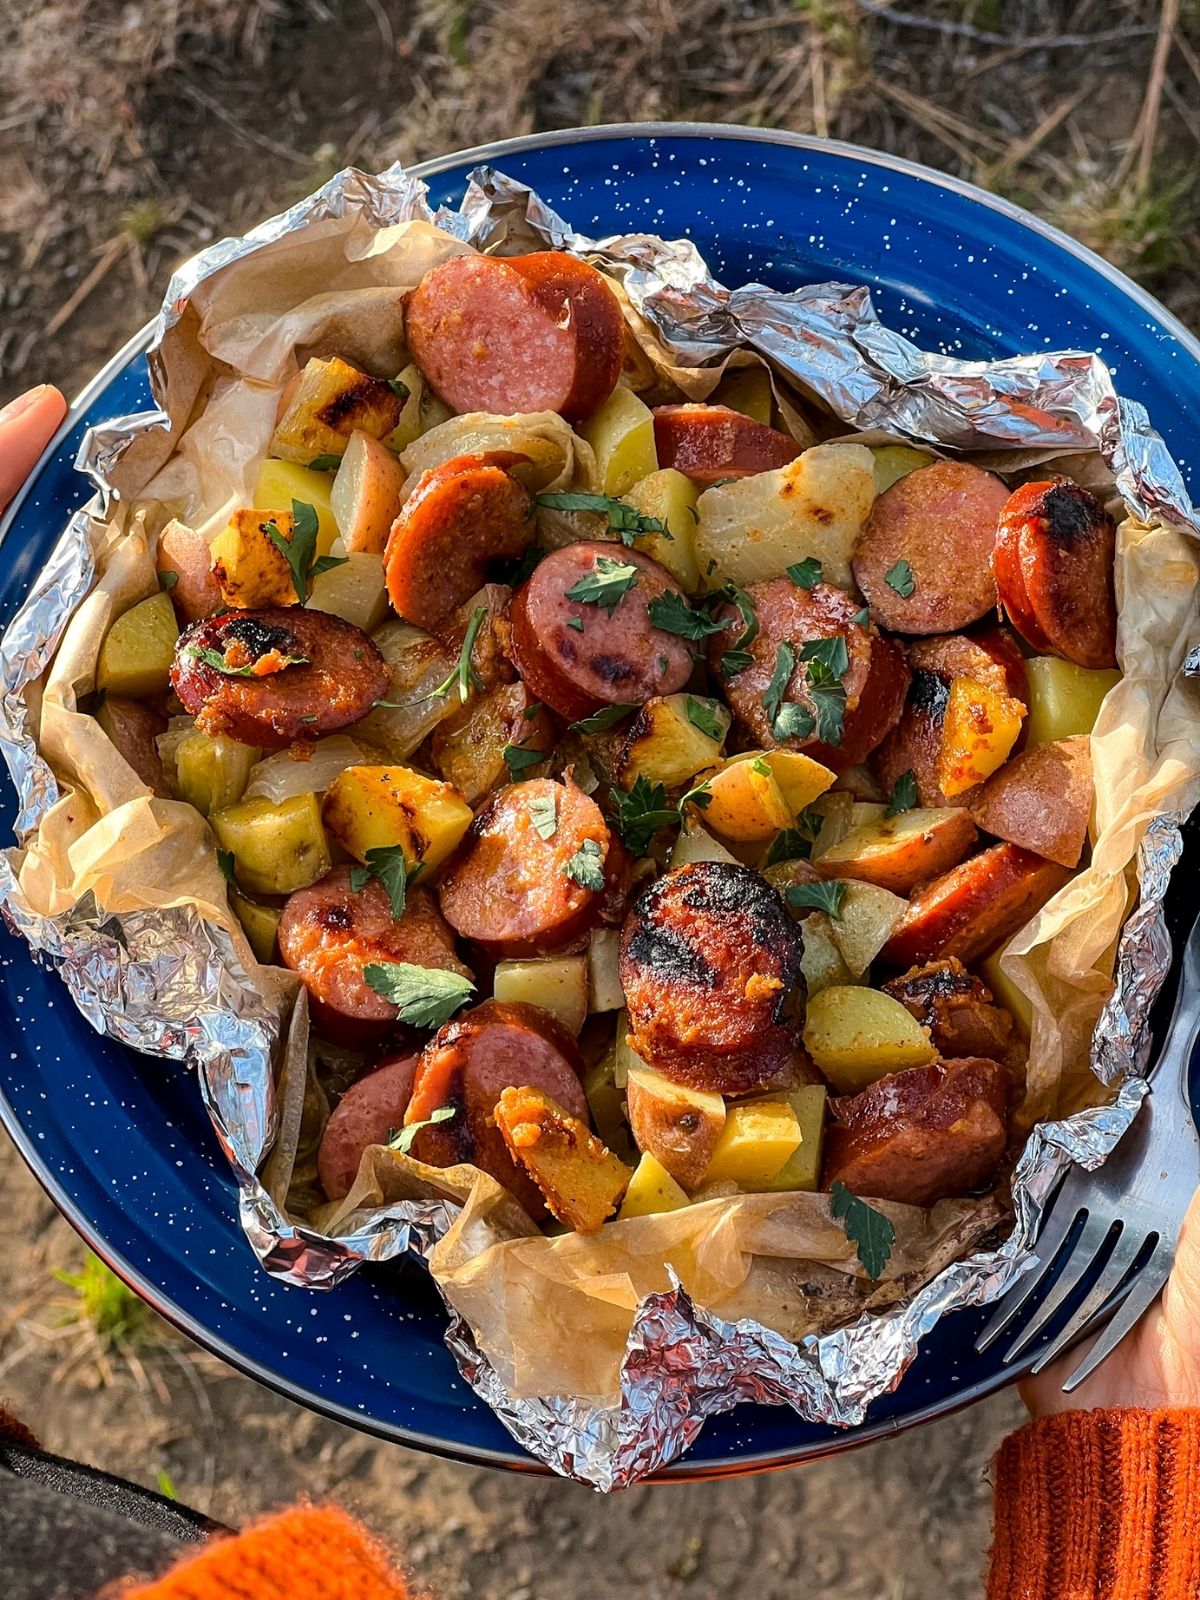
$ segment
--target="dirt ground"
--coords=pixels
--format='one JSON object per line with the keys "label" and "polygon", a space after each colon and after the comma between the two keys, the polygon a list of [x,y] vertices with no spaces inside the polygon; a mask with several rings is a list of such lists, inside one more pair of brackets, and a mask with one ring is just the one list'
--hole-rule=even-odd
{"label": "dirt ground", "polygon": [[[536,129],[640,118],[706,119],[799,129],[883,147],[976,180],[1041,212],[1136,276],[1194,326],[1200,322],[1200,10],[1199,0],[907,0],[626,0],[619,6],[571,0],[8,0],[0,9],[0,400],[48,377],[70,393],[155,310],[172,264],[204,243],[286,205],[349,162],[369,168]],[[84,1252],[8,1146],[0,1158],[0,1393],[53,1447],[148,1484],[169,1483],[184,1500],[230,1523],[302,1494],[338,1499],[365,1516],[444,1600],[590,1600],[636,1584],[648,1598],[741,1594],[870,1600],[976,1596],[987,1537],[986,1461],[1019,1409],[1005,1396],[941,1424],[804,1470],[717,1484],[635,1491],[605,1502],[576,1487],[469,1469],[368,1440],[259,1389],[145,1315],[128,1348],[107,1351],[54,1269],[78,1269]]]}

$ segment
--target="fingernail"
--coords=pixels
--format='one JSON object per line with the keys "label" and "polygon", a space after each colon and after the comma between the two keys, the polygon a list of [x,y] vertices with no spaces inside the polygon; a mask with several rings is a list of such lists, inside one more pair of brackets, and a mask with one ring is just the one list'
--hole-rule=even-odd
{"label": "fingernail", "polygon": [[21,394],[0,409],[0,424],[14,421],[28,410],[46,393],[50,386],[43,384]]}

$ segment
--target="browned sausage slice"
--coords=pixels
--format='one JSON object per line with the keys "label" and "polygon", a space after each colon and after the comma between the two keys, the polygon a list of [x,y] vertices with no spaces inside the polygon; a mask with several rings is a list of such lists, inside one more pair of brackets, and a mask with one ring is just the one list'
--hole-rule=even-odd
{"label": "browned sausage slice", "polygon": [[801,962],[800,936],[778,892],[753,869],[732,863],[702,861],[666,873],[644,892],[627,917],[620,944],[619,972],[628,1007],[634,1051],[664,1075],[692,1087],[724,1094],[746,1094],[768,1083],[791,1056],[799,1035],[798,1020],[788,1004]]}
{"label": "browned sausage slice", "polygon": [[[725,694],[733,712],[757,746],[800,749],[837,772],[859,763],[880,743],[901,713],[910,677],[900,648],[862,618],[860,606],[848,593],[831,585],[817,584],[808,591],[784,577],[751,585],[747,591],[759,629],[746,648],[752,663],[725,682]],[[813,709],[808,667],[802,659],[804,646],[839,638],[844,641],[849,664],[840,681],[845,695],[842,734],[837,746],[821,741],[816,728],[808,735],[777,739],[765,698],[777,672],[782,644],[791,648],[795,663],[783,699]],[[735,626],[713,635],[709,642],[710,666],[719,676],[723,657],[733,646],[741,621],[732,606],[728,613]]]}
{"label": "browned sausage slice", "polygon": [[1065,478],[1020,486],[1002,508],[994,553],[994,570],[1001,603],[1020,633],[1037,650],[1050,651],[1091,670],[1115,667],[1117,619],[1114,574],[1116,525],[1093,494]]}
{"label": "browned sausage slice", "polygon": [[656,454],[660,468],[672,467],[700,485],[709,486],[723,479],[739,478],[782,467],[801,454],[801,446],[789,436],[728,407],[720,405],[687,403],[656,407],[654,416]]}
{"label": "browned sausage slice", "polygon": [[336,616],[296,606],[230,611],[192,624],[180,635],[171,672],[171,685],[201,730],[261,748],[280,749],[298,741],[310,743],[359,721],[388,689],[389,675],[383,656],[365,632]]}
{"label": "browned sausage slice", "polygon": [[354,1184],[363,1152],[370,1146],[386,1144],[392,1133],[402,1128],[411,1093],[418,1055],[408,1054],[387,1058],[348,1089],[332,1113],[323,1132],[317,1156],[318,1175],[328,1198],[334,1201],[344,1198]]}
{"label": "browned sausage slice", "polygon": [[436,392],[458,413],[477,411],[508,415],[550,410],[577,421],[599,405],[616,383],[623,355],[623,321],[617,301],[599,273],[581,263],[539,264],[538,257],[527,257],[525,267],[491,257],[459,255],[428,271],[408,301],[405,332],[414,357]]}
{"label": "browned sausage slice", "polygon": [[886,1077],[858,1095],[833,1101],[834,1122],[827,1131],[823,1183],[827,1189],[839,1180],[856,1195],[920,1206],[933,1205],[938,1199],[975,1193],[992,1185],[1007,1142],[1008,1075],[995,1060],[966,1058],[908,1070]]}
{"label": "browned sausage slice", "polygon": [[1031,919],[1072,876],[1064,867],[1006,842],[976,855],[915,893],[881,956],[888,965],[905,969],[946,956],[955,956],[966,964],[988,953]]}
{"label": "browned sausage slice", "polygon": [[1009,495],[1006,487],[997,476],[964,462],[942,461],[906,474],[876,499],[853,553],[854,578],[866,596],[872,616],[883,627],[901,633],[925,635],[958,631],[983,616],[998,603],[991,558],[1000,514]]}
{"label": "browned sausage slice", "polygon": [[339,865],[310,887],[292,893],[284,906],[278,933],[282,962],[298,974],[308,991],[315,1028],[329,1039],[352,1046],[367,1043],[392,1029],[398,1009],[368,986],[362,971],[369,963],[405,963],[451,971],[469,978],[471,973],[455,954],[454,939],[430,891],[419,887],[409,892],[403,917],[395,919],[387,891],[373,878],[358,892],[350,886],[351,867]]}
{"label": "browned sausage slice", "polygon": [[422,474],[393,523],[383,558],[389,598],[398,614],[420,628],[437,629],[484,584],[490,561],[521,555],[535,534],[534,507],[528,491],[505,470],[524,458],[515,452],[501,451],[457,456]]}
{"label": "browned sausage slice", "polygon": [[983,831],[1068,867],[1077,867],[1086,841],[1093,797],[1093,782],[1089,738],[1085,734],[1037,745],[1010,759],[973,794],[969,807],[972,818]]}
{"label": "browned sausage slice", "polygon": [[608,891],[610,834],[598,805],[573,784],[538,778],[509,785],[497,792],[473,822],[442,880],[440,890],[442,913],[455,930],[499,958],[531,955],[554,950],[583,934],[599,919]]}
{"label": "browned sausage slice", "polygon": [[568,720],[580,719],[611,703],[637,703],[681,689],[691,675],[693,663],[687,644],[680,636],[655,626],[647,611],[649,603],[679,589],[669,573],[646,555],[610,542],[586,541],[566,546],[546,556],[515,595],[510,613],[513,660],[532,693]]}
{"label": "browned sausage slice", "polygon": [[901,1002],[915,1019],[929,1029],[932,1042],[943,1058],[980,1056],[1003,1061],[1010,1044],[1013,1022],[1011,1015],[993,1002],[991,991],[953,956],[926,964],[882,985],[883,991]]}
{"label": "browned sausage slice", "polygon": [[510,1189],[536,1219],[546,1214],[537,1186],[515,1165],[492,1119],[497,1101],[505,1088],[530,1087],[543,1090],[572,1115],[588,1121],[588,1108],[580,1077],[582,1065],[575,1042],[554,1016],[534,1006],[489,1000],[447,1023],[422,1051],[406,1115],[406,1125],[429,1121],[440,1107],[454,1107],[456,1116],[420,1129],[409,1152],[417,1159],[437,1167],[469,1160]]}

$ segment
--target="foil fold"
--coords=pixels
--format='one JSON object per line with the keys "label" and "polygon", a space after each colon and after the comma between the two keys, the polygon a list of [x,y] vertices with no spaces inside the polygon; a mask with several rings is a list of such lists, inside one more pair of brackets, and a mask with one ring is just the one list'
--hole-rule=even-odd
{"label": "foil fold", "polygon": [[[431,209],[425,185],[395,164],[375,177],[348,169],[298,204],[240,237],[215,243],[181,267],[171,279],[148,354],[156,399],[164,394],[161,342],[205,280],[232,262],[293,232],[351,214],[369,236],[408,219],[433,222],[477,248],[500,254],[559,247],[587,257],[615,277],[675,362],[694,368],[721,362],[736,346],[751,346],[853,428],[881,428],[953,450],[1100,450],[1133,512],[1200,535],[1200,526],[1177,467],[1141,406],[1118,395],[1105,363],[1089,353],[1057,351],[982,364],[926,352],[878,320],[866,288],[826,282],[783,293],[755,283],[730,290],[714,279],[693,243],[634,233],[595,239],[578,233],[531,189],[486,166],[475,169],[459,209]],[[627,1345],[618,1404],[609,1408],[557,1396],[518,1400],[509,1395],[461,1318],[451,1311],[446,1339],[463,1375],[519,1443],[557,1472],[605,1492],[630,1485],[668,1465],[693,1443],[706,1418],[744,1401],[791,1405],[805,1420],[848,1428],[862,1422],[872,1401],[896,1386],[928,1331],[948,1312],[993,1301],[1028,1267],[1044,1210],[1067,1165],[1099,1166],[1129,1126],[1147,1090],[1148,1012],[1171,964],[1162,897],[1182,846],[1177,818],[1157,818],[1147,831],[1139,856],[1140,899],[1119,940],[1115,987],[1094,1033],[1091,1066],[1113,1093],[1112,1102],[1033,1128],[1014,1172],[1012,1233],[1000,1243],[947,1266],[906,1302],[795,1346],[755,1322],[726,1322],[694,1304],[680,1284],[642,1301]],[[105,917],[89,897],[59,918],[42,918],[29,910],[10,860],[0,856],[0,910],[35,953],[57,965],[79,1009],[95,1029],[133,1048],[195,1065],[205,1105],[239,1183],[241,1226],[264,1269],[288,1284],[331,1289],[361,1265],[409,1252],[423,1258],[455,1219],[452,1201],[406,1202],[358,1214],[354,1229],[329,1237],[287,1219],[256,1176],[271,1147],[275,1114],[274,1056],[281,1023],[239,964],[229,939],[190,909]],[[42,674],[95,575],[91,542],[111,501],[111,469],[138,434],[167,424],[160,409],[110,420],[87,434],[77,463],[98,486],[95,501],[72,519],[0,644],[0,744],[19,796],[18,838],[24,838],[59,797],[57,783],[30,738],[24,690]]]}

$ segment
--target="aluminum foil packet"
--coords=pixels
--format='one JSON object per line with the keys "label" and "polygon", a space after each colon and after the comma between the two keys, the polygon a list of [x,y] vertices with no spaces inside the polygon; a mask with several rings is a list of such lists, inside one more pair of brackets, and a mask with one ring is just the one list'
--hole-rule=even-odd
{"label": "aluminum foil packet", "polygon": [[[487,166],[474,170],[459,210],[431,209],[424,184],[395,165],[377,176],[343,171],[312,196],[240,238],[222,240],[190,260],[172,277],[149,352],[152,380],[162,398],[161,344],[202,282],[237,259],[326,219],[354,214],[375,230],[412,219],[429,221],[478,249],[504,254],[556,247],[586,256],[611,274],[670,359],[688,370],[719,364],[735,349],[750,349],[855,430],[881,429],[944,448],[1018,455],[1100,451],[1131,513],[1200,538],[1200,525],[1174,461],[1141,406],[1118,395],[1104,362],[1087,352],[1042,353],[984,364],[927,352],[878,321],[866,288],[826,282],[784,293],[756,283],[730,290],[715,280],[692,242],[632,233],[595,239],[577,233],[531,190]],[[446,1338],[464,1376],[520,1443],[555,1471],[604,1491],[628,1486],[665,1467],[693,1442],[707,1417],[747,1400],[790,1405],[807,1421],[849,1428],[862,1422],[872,1401],[896,1387],[926,1334],[945,1313],[995,1300],[1028,1265],[1045,1206],[1068,1163],[1099,1166],[1129,1126],[1144,1096],[1150,1044],[1147,1015],[1171,962],[1162,898],[1181,849],[1178,815],[1152,821],[1138,855],[1140,898],[1121,935],[1113,990],[1094,1033],[1091,1067],[1112,1093],[1110,1102],[1033,1128],[1012,1177],[1014,1228],[1002,1244],[950,1264],[907,1301],[796,1345],[755,1321],[726,1322],[692,1303],[680,1283],[640,1304],[625,1354],[619,1404],[606,1408],[554,1395],[528,1401],[509,1394],[462,1319],[452,1313]],[[242,1227],[266,1271],[298,1287],[331,1288],[362,1264],[406,1252],[424,1257],[455,1219],[452,1201],[406,1202],[375,1209],[350,1232],[325,1236],[286,1218],[258,1178],[274,1139],[277,1110],[272,1061],[279,1044],[277,1015],[239,961],[230,939],[188,908],[118,918],[102,914],[88,896],[60,917],[35,916],[21,892],[11,859],[0,858],[0,904],[11,927],[58,967],[77,1005],[95,1028],[138,1050],[194,1063],[207,1108],[239,1183]],[[41,676],[95,576],[87,526],[111,502],[111,470],[135,438],[168,425],[164,411],[106,421],[88,434],[76,463],[97,484],[97,499],[73,518],[0,645],[0,742],[20,799],[18,834],[27,836],[58,798],[55,779],[29,737],[24,690]]]}

